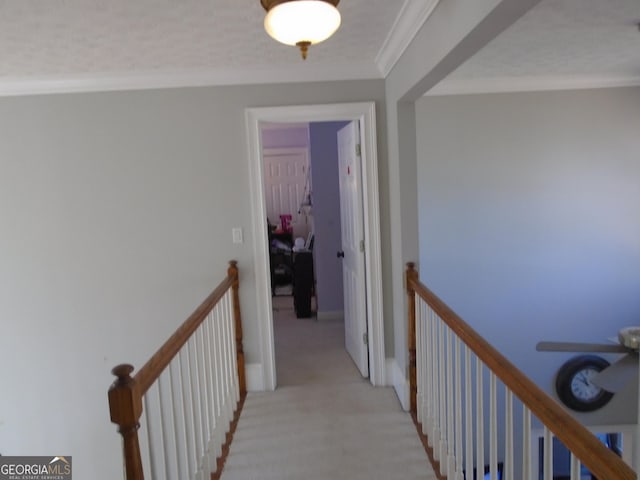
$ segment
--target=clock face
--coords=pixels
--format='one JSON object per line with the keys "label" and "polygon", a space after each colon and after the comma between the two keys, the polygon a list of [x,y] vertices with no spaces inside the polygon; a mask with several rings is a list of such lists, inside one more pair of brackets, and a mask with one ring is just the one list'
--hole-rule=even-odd
{"label": "clock face", "polygon": [[609,365],[607,361],[600,357],[593,355],[581,355],[570,360],[563,365],[559,370],[556,379],[556,391],[561,401],[568,407],[574,410],[586,412],[595,410],[600,408],[610,401],[613,394],[604,390],[596,385],[593,381],[594,377],[601,371]]}
{"label": "clock face", "polygon": [[589,402],[598,397],[602,391],[602,389],[591,382],[592,378],[596,376],[599,371],[591,367],[586,368],[578,371],[573,377],[571,381],[571,393],[578,399],[585,402]]}

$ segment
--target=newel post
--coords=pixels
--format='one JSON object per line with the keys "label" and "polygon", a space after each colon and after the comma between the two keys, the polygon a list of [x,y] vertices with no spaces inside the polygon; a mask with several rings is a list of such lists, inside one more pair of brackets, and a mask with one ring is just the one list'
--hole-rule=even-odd
{"label": "newel post", "polygon": [[415,264],[412,262],[407,263],[406,278],[406,286],[408,298],[408,326],[407,335],[408,339],[409,367],[410,411],[413,415],[417,414],[417,390],[416,367],[416,309],[415,292],[413,282],[418,280],[418,273],[415,269]]}
{"label": "newel post", "polygon": [[119,426],[118,432],[122,435],[126,475],[126,480],[143,480],[144,478],[139,442],[138,438],[139,420],[142,413],[142,396],[135,379],[131,377],[134,367],[124,363],[113,368],[111,373],[118,377],[109,389],[108,393],[111,421]]}
{"label": "newel post", "polygon": [[244,396],[246,392],[245,361],[243,347],[243,336],[239,294],[239,271],[237,265],[237,261],[233,260],[229,262],[228,275],[233,279],[232,287],[233,307],[235,326],[235,333],[238,375],[239,383],[239,390],[241,395]]}

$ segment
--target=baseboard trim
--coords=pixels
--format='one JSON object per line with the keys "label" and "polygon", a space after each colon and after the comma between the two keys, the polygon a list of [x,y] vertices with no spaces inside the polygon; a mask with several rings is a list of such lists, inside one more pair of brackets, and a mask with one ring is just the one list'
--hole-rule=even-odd
{"label": "baseboard trim", "polygon": [[405,411],[409,411],[410,404],[409,399],[409,387],[405,374],[399,366],[395,358],[385,358],[386,384],[393,387],[402,407]]}
{"label": "baseboard trim", "polygon": [[256,392],[265,391],[264,372],[262,364],[258,363],[250,363],[245,365],[245,370],[247,391],[252,392]]}
{"label": "baseboard trim", "polygon": [[319,321],[330,320],[343,320],[344,318],[344,311],[318,311],[317,314],[317,318]]}

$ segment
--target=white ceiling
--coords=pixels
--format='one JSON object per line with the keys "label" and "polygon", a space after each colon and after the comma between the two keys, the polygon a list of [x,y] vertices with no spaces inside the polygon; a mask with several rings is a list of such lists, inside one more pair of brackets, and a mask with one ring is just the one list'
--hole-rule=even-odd
{"label": "white ceiling", "polygon": [[401,12],[406,16],[403,31],[412,36],[422,23],[433,0],[343,0],[339,6],[342,16],[342,26],[333,37],[321,44],[311,47],[308,60],[303,61],[297,48],[281,45],[270,38],[263,29],[264,10],[257,0],[0,0],[0,84],[49,82],[81,86],[94,81],[106,83],[122,78],[124,83],[139,80],[140,84],[164,78],[166,83],[259,83],[264,81],[329,80],[341,78],[382,78],[393,59],[389,51],[411,40],[387,38]]}
{"label": "white ceiling", "polygon": [[[302,61],[296,48],[280,45],[267,36],[262,27],[264,12],[257,0],[0,0],[0,94],[36,93],[44,91],[107,90],[117,88],[143,88],[165,86],[376,78],[384,78],[410,39],[427,18],[437,0],[342,0],[339,5],[344,22],[336,35],[322,44],[311,47],[308,60]],[[640,0],[543,0],[538,5],[435,88],[434,93],[531,89],[532,84],[565,87],[640,84]]]}
{"label": "white ceiling", "polygon": [[640,85],[640,0],[543,0],[433,89],[430,94],[508,91]]}

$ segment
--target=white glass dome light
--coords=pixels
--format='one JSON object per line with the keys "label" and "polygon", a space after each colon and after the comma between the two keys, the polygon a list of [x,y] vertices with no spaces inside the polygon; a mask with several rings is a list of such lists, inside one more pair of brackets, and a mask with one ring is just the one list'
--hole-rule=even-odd
{"label": "white glass dome light", "polygon": [[264,23],[265,29],[270,36],[276,40],[287,45],[297,46],[301,49],[303,58],[305,58],[309,46],[326,40],[339,28],[341,21],[341,16],[336,6],[339,0],[289,0],[278,4],[268,10]]}

